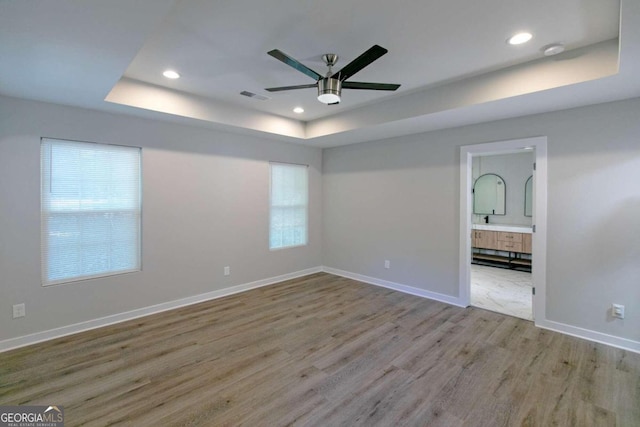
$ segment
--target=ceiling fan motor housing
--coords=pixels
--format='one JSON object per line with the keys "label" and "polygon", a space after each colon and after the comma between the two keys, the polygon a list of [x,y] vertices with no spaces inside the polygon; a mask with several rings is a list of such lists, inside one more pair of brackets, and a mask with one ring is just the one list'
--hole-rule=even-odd
{"label": "ceiling fan motor housing", "polygon": [[342,86],[342,82],[338,79],[331,78],[326,76],[325,78],[318,80],[318,99],[322,102],[327,104],[332,103],[339,102],[340,100]]}

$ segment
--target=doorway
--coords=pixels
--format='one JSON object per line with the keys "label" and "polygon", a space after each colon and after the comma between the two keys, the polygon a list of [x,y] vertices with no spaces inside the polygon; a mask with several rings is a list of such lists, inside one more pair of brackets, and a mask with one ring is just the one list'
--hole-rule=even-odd
{"label": "doorway", "polygon": [[484,309],[528,320],[533,321],[531,268],[532,252],[531,248],[532,220],[531,201],[532,197],[534,152],[532,147],[525,147],[518,152],[502,154],[474,155],[472,159],[472,177],[473,187],[472,194],[472,244],[470,305]]}
{"label": "doorway", "polygon": [[[519,153],[529,151],[533,156],[535,168],[530,202],[531,220],[531,252],[535,254],[531,261],[531,271],[530,276],[531,288],[524,291],[531,294],[532,313],[534,321],[543,321],[545,317],[546,251],[546,190],[547,186],[546,163],[547,137],[529,138],[471,145],[461,147],[460,168],[461,177],[460,206],[460,298],[462,305],[469,306],[472,302],[472,277],[476,280],[486,278],[488,272],[497,274],[488,274],[494,278],[506,275],[506,280],[518,283],[521,278],[510,274],[514,269],[504,270],[504,275],[497,269],[483,270],[482,266],[472,265],[474,233],[483,227],[478,227],[478,217],[474,222],[473,195],[473,166],[474,158]],[[518,263],[519,245],[515,252],[508,251],[507,266],[512,261]],[[504,263],[506,257],[497,260]],[[481,306],[476,300],[473,305]],[[491,256],[491,250],[485,252]],[[501,221],[494,218],[494,223]],[[505,251],[498,251],[503,256]],[[523,197],[523,208],[526,203]],[[512,232],[508,228],[505,232]],[[488,281],[493,280],[489,276]],[[471,225],[475,222],[476,226]]]}

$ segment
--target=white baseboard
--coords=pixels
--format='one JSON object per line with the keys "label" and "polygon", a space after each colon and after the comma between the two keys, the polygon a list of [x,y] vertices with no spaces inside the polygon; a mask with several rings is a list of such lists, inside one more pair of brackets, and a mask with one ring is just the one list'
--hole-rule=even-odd
{"label": "white baseboard", "polygon": [[321,266],[312,268],[252,282],[210,292],[163,303],[126,312],[74,324],[5,340],[0,341],[0,352],[6,351],[65,336],[106,326],[166,311],[227,296],[270,285],[284,281],[324,271]]}
{"label": "white baseboard", "polygon": [[370,284],[395,290],[401,292],[434,300],[461,307],[466,307],[460,299],[460,298],[430,291],[380,279],[329,267],[323,266],[322,269],[325,272],[359,281]]}
{"label": "white baseboard", "polygon": [[[367,276],[329,267],[323,266],[303,270],[210,292],[117,314],[23,336],[0,341],[0,352],[6,351],[49,340],[122,322],[146,316],[239,293],[296,278],[324,271],[328,273],[413,295],[430,299],[462,307],[466,307],[459,298]],[[535,321],[536,326],[546,329],[637,353],[640,353],[640,342],[606,334],[582,328],[544,319]]]}
{"label": "white baseboard", "polygon": [[535,325],[541,328],[550,330],[590,341],[599,343],[622,349],[637,353],[640,353],[640,342],[619,337],[570,325],[545,319],[541,321],[536,320]]}
{"label": "white baseboard", "polygon": [[[640,342],[606,334],[545,319],[540,321],[536,320],[535,325],[539,327],[590,341],[599,343],[626,350],[633,352],[640,353]],[[374,285],[396,290],[405,293],[439,301],[461,307],[466,307],[460,298],[428,291],[388,281],[329,267],[323,266],[322,271],[344,277]]]}

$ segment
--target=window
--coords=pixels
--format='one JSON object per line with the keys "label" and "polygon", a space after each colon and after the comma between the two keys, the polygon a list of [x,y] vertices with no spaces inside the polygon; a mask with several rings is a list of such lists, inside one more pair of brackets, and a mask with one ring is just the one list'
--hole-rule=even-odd
{"label": "window", "polygon": [[42,278],[43,285],[48,285],[141,270],[141,183],[140,148],[50,139],[43,139],[41,146],[41,245]]}
{"label": "window", "polygon": [[302,165],[271,163],[271,191],[270,214],[270,249],[276,249],[303,245],[307,244],[308,193],[308,166]]}

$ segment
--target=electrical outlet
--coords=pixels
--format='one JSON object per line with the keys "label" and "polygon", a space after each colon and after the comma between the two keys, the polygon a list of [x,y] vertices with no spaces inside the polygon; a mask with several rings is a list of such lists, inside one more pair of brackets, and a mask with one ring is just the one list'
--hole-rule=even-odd
{"label": "electrical outlet", "polygon": [[386,269],[390,269],[390,260],[385,260],[384,263],[384,268]]}
{"label": "electrical outlet", "polygon": [[624,319],[625,313],[625,306],[620,304],[616,304],[614,303],[611,308],[611,312],[613,317],[617,318]]}
{"label": "electrical outlet", "polygon": [[24,302],[20,304],[17,304],[13,305],[13,319],[23,317],[27,316],[26,315],[26,311]]}
{"label": "electrical outlet", "polygon": [[225,266],[224,269],[224,274],[225,276],[229,276],[230,274],[230,266]]}

